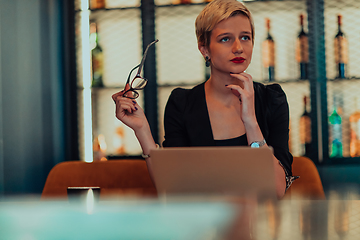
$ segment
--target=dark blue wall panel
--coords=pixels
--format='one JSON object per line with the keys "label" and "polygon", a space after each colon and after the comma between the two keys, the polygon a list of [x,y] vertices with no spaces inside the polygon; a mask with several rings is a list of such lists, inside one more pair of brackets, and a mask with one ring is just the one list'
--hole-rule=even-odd
{"label": "dark blue wall panel", "polygon": [[64,160],[63,98],[62,79],[61,48],[62,44],[61,35],[61,0],[32,0],[28,1],[18,0],[0,0],[0,79],[1,83],[0,120],[1,127],[0,136],[2,146],[0,146],[0,191],[6,195],[10,194],[41,193],[44,184],[48,173],[55,164]]}

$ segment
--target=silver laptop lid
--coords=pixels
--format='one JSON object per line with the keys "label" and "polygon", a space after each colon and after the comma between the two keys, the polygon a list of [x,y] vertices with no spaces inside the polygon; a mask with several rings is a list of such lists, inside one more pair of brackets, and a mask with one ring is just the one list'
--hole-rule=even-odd
{"label": "silver laptop lid", "polygon": [[254,195],[260,198],[276,198],[275,176],[272,152],[269,148],[229,147],[179,147],[177,148],[164,148],[152,150],[150,154],[151,158],[150,166],[155,184],[159,195],[195,195],[240,196]]}

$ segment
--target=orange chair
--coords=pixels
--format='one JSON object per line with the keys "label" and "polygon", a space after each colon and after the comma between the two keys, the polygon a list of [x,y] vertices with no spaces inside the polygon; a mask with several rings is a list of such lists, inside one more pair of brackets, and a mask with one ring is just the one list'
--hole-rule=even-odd
{"label": "orange chair", "polygon": [[110,160],[108,161],[103,161],[88,163],[81,161],[70,161],[62,162],[53,167],[48,176],[42,192],[41,198],[42,200],[52,198],[67,198],[67,187],[100,187],[100,198],[105,197],[124,195],[131,195],[152,197],[157,195],[156,190],[149,174],[145,160]]}
{"label": "orange chair", "polygon": [[293,159],[292,172],[294,176],[300,176],[300,178],[294,181],[286,193],[283,199],[294,199],[298,198],[305,199],[325,199],[325,195],[320,177],[317,169],[315,165],[312,160],[306,157],[294,157]]}

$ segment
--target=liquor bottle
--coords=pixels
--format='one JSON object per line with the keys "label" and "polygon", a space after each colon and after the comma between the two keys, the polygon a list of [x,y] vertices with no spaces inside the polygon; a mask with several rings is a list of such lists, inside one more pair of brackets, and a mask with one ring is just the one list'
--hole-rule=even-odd
{"label": "liquor bottle", "polygon": [[331,114],[329,118],[330,126],[330,136],[331,152],[330,157],[342,157],[342,152],[343,148],[342,143],[342,119],[338,112],[336,101],[336,97],[334,97],[334,104],[333,102],[334,108],[333,113]]}
{"label": "liquor bottle", "polygon": [[275,77],[275,43],[270,33],[270,19],[266,18],[267,37],[263,43],[262,46],[263,64],[268,76],[267,79],[269,82],[274,81]]}
{"label": "liquor bottle", "polygon": [[94,161],[105,161],[107,160],[106,156],[106,152],[107,146],[105,140],[105,138],[103,134],[99,134],[98,136],[94,138],[93,147],[93,157]]}
{"label": "liquor bottle", "polygon": [[123,155],[126,153],[125,144],[125,132],[124,125],[118,121],[117,120],[116,125],[117,125],[115,129],[115,133],[116,133],[113,140],[113,144],[115,148],[115,151],[117,155]]}
{"label": "liquor bottle", "polygon": [[338,14],[338,31],[335,37],[334,42],[335,56],[335,60],[337,67],[337,77],[340,78],[345,78],[347,74],[346,72],[346,68],[348,60],[348,51],[347,53],[348,45],[347,40],[344,33],[343,33],[341,29],[342,21],[342,16]]}
{"label": "liquor bottle", "polygon": [[309,157],[310,155],[310,147],[312,138],[311,137],[311,121],[310,114],[307,109],[308,96],[307,98],[305,95],[303,99],[304,103],[304,111],[300,118],[300,141],[302,146],[302,150],[301,155]]}
{"label": "liquor bottle", "polygon": [[189,0],[173,0],[172,3],[172,4],[176,5],[181,4],[189,4],[193,1]]}
{"label": "liquor bottle", "polygon": [[302,13],[300,16],[300,21],[301,29],[299,34],[297,38],[296,55],[296,59],[299,64],[300,68],[300,79],[308,79],[308,68],[309,56],[308,47],[309,49],[308,40],[308,36],[306,32],[304,30],[304,16]]}
{"label": "liquor bottle", "polygon": [[91,0],[90,3],[90,9],[101,9],[105,8],[106,2],[105,4],[105,0]]}
{"label": "liquor bottle", "polygon": [[90,23],[90,42],[91,54],[92,62],[91,60],[92,66],[92,87],[102,87],[104,86],[103,81],[103,52],[101,47],[99,44],[97,29],[97,25],[95,22],[91,22],[93,23]]}
{"label": "liquor bottle", "polygon": [[360,112],[357,106],[358,106],[357,103],[358,100],[356,96],[355,101],[355,112],[351,114],[349,118],[350,126],[350,156],[352,157],[356,157],[360,156]]}

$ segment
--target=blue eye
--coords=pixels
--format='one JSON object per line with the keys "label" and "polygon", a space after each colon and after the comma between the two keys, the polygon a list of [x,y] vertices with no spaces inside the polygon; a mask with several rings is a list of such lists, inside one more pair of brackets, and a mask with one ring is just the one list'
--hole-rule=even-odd
{"label": "blue eye", "polygon": [[222,42],[226,42],[230,40],[230,38],[229,37],[225,37],[220,40]]}
{"label": "blue eye", "polygon": [[240,38],[242,39],[240,40],[246,40],[244,41],[249,40],[250,40],[250,37],[248,36],[244,36]]}

